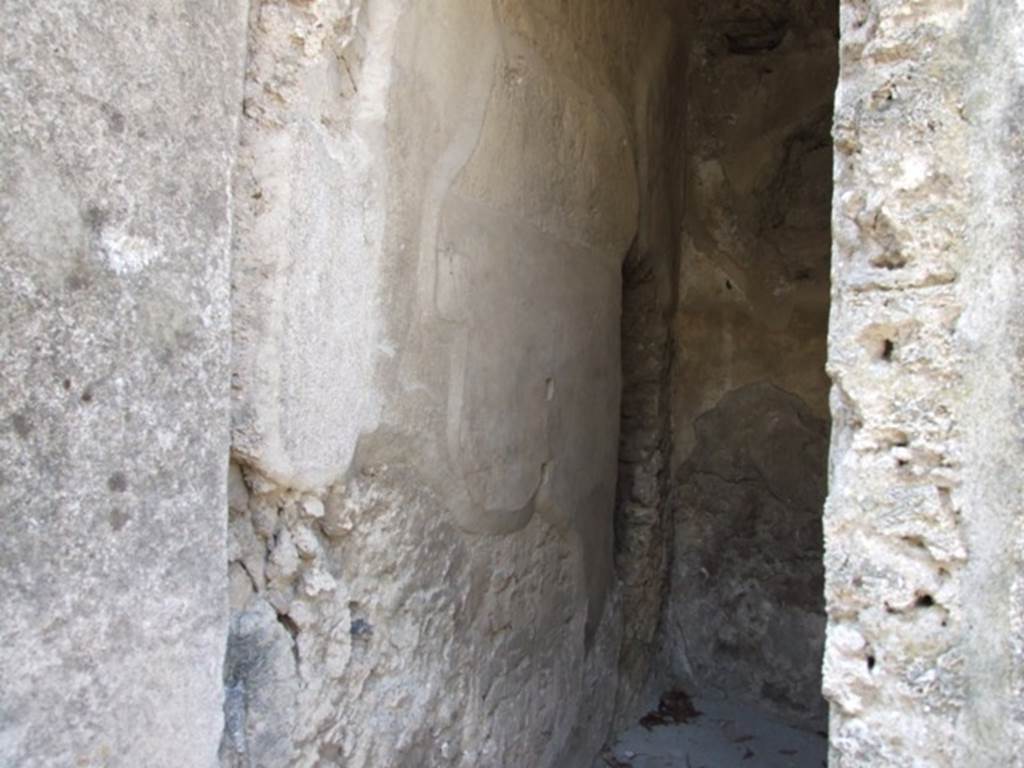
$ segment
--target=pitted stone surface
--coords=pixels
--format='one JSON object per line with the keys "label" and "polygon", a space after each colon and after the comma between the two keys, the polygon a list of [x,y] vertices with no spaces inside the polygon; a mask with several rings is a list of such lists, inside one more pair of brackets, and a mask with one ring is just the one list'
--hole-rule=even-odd
{"label": "pitted stone surface", "polygon": [[1020,44],[1020,4],[977,1],[958,3],[842,3],[842,68],[837,101],[832,312],[829,350],[834,420],[829,497],[826,513],[828,633],[824,689],[832,704],[831,765],[1020,765],[1020,654],[1011,628],[1020,624],[1018,551],[1021,483],[1018,428],[1010,417],[1019,399],[1019,178],[1021,148],[1009,126],[1019,120]]}

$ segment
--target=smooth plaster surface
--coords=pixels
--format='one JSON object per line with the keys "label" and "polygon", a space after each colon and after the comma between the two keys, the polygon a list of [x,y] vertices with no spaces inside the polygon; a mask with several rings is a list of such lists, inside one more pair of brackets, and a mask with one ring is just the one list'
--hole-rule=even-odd
{"label": "smooth plaster surface", "polygon": [[0,90],[0,512],[4,533],[0,543],[0,764],[14,766],[214,766],[222,726],[220,673],[227,631],[224,516],[228,446],[230,178],[238,141],[245,20],[241,2],[26,2],[7,0],[2,7]]}

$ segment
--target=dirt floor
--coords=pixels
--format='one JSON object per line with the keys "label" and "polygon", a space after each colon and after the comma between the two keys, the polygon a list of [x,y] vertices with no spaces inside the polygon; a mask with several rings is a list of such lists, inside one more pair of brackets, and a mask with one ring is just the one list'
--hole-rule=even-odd
{"label": "dirt floor", "polygon": [[607,748],[594,764],[594,768],[820,768],[827,765],[827,739],[825,733],[805,730],[787,724],[747,704],[725,699],[699,698],[691,700],[681,691],[664,695],[658,707],[642,719],[640,724],[623,734],[615,744]]}

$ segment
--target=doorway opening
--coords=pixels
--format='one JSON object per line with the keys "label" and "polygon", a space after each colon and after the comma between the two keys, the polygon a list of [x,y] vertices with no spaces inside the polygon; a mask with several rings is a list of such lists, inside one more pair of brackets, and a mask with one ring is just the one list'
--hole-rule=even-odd
{"label": "doorway opening", "polygon": [[[680,135],[682,180],[675,205],[679,223],[674,253],[633,248],[623,270],[623,398],[616,522],[616,559],[626,598],[620,712],[649,704],[659,692],[685,690],[698,700],[735,700],[816,735],[827,730],[827,706],[820,689],[825,627],[822,510],[826,494],[829,429],[829,383],[825,372],[830,282],[833,96],[837,79],[838,5],[795,1],[703,3],[693,10],[694,31],[679,87],[685,92]],[[670,289],[655,283],[666,276],[673,281]]]}

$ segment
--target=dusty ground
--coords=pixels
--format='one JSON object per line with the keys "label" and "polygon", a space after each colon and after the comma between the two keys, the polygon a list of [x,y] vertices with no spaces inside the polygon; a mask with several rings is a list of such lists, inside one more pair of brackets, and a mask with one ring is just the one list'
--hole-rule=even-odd
{"label": "dusty ground", "polygon": [[678,695],[674,699],[663,697],[661,705],[604,752],[595,763],[593,768],[818,768],[827,764],[827,741],[824,734],[797,728],[782,722],[749,705],[720,698],[694,699],[688,708]]}

